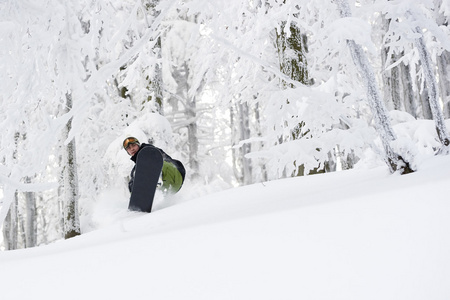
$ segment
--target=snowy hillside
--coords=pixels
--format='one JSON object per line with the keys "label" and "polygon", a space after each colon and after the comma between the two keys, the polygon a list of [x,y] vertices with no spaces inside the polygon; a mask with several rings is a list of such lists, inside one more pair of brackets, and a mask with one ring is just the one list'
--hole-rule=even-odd
{"label": "snowy hillside", "polygon": [[420,164],[418,172],[406,176],[389,175],[386,167],[370,170],[355,170],[282,180],[233,189],[188,201],[175,201],[151,214],[124,213],[109,218],[117,220],[110,225],[69,240],[33,249],[0,252],[1,299],[258,299],[434,299],[450,299],[450,201],[448,195],[450,180],[450,157],[432,157]]}

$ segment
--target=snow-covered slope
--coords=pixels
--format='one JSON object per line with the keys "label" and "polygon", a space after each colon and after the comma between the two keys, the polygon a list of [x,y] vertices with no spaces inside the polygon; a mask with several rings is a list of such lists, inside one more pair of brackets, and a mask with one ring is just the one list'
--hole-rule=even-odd
{"label": "snow-covered slope", "polygon": [[356,170],[282,180],[233,189],[165,207],[150,214],[124,212],[115,223],[73,239],[37,248],[0,253],[0,299],[247,299],[409,299],[450,299],[450,200],[448,195],[450,180],[450,157],[434,157],[421,164],[418,172],[405,176],[389,175],[386,168],[367,170]]}

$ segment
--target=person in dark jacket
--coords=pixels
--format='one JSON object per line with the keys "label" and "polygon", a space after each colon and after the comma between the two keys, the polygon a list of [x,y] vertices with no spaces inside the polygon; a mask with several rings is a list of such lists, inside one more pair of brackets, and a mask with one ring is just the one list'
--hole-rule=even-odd
{"label": "person in dark jacket", "polygon": [[[161,188],[163,192],[172,194],[178,192],[181,188],[185,178],[185,169],[182,163],[178,160],[174,159],[167,154],[161,149],[149,144],[144,143],[141,145],[137,138],[133,137],[127,137],[123,142],[123,147],[131,157],[131,160],[136,163],[137,156],[140,150],[146,147],[151,147],[157,149],[161,154],[163,158],[163,165],[161,175],[162,180],[162,184]],[[136,166],[134,166],[130,174],[129,189],[131,193],[133,184],[134,183],[135,171]]]}

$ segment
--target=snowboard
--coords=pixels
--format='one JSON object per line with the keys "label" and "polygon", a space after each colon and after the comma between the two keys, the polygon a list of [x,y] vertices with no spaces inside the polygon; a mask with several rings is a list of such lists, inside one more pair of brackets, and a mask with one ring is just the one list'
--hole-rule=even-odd
{"label": "snowboard", "polygon": [[149,147],[144,147],[139,152],[137,156],[136,162],[135,177],[128,209],[132,211],[151,212],[154,196],[163,165],[163,159],[160,151],[155,148]]}

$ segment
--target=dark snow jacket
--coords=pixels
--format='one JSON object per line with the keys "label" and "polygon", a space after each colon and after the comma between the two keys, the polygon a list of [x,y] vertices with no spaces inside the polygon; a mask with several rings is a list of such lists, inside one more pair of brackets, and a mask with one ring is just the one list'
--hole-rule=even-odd
{"label": "dark snow jacket", "polygon": [[[170,190],[174,193],[178,191],[181,187],[184,181],[186,172],[184,167],[182,163],[178,160],[174,159],[167,154],[161,149],[150,144],[143,143],[138,150],[130,159],[136,163],[137,156],[141,149],[147,147],[151,147],[160,151],[164,161],[162,173],[163,187]],[[129,190],[131,193],[134,183],[136,164],[131,171],[129,185],[128,183]],[[174,172],[179,172],[179,174],[174,174]]]}

